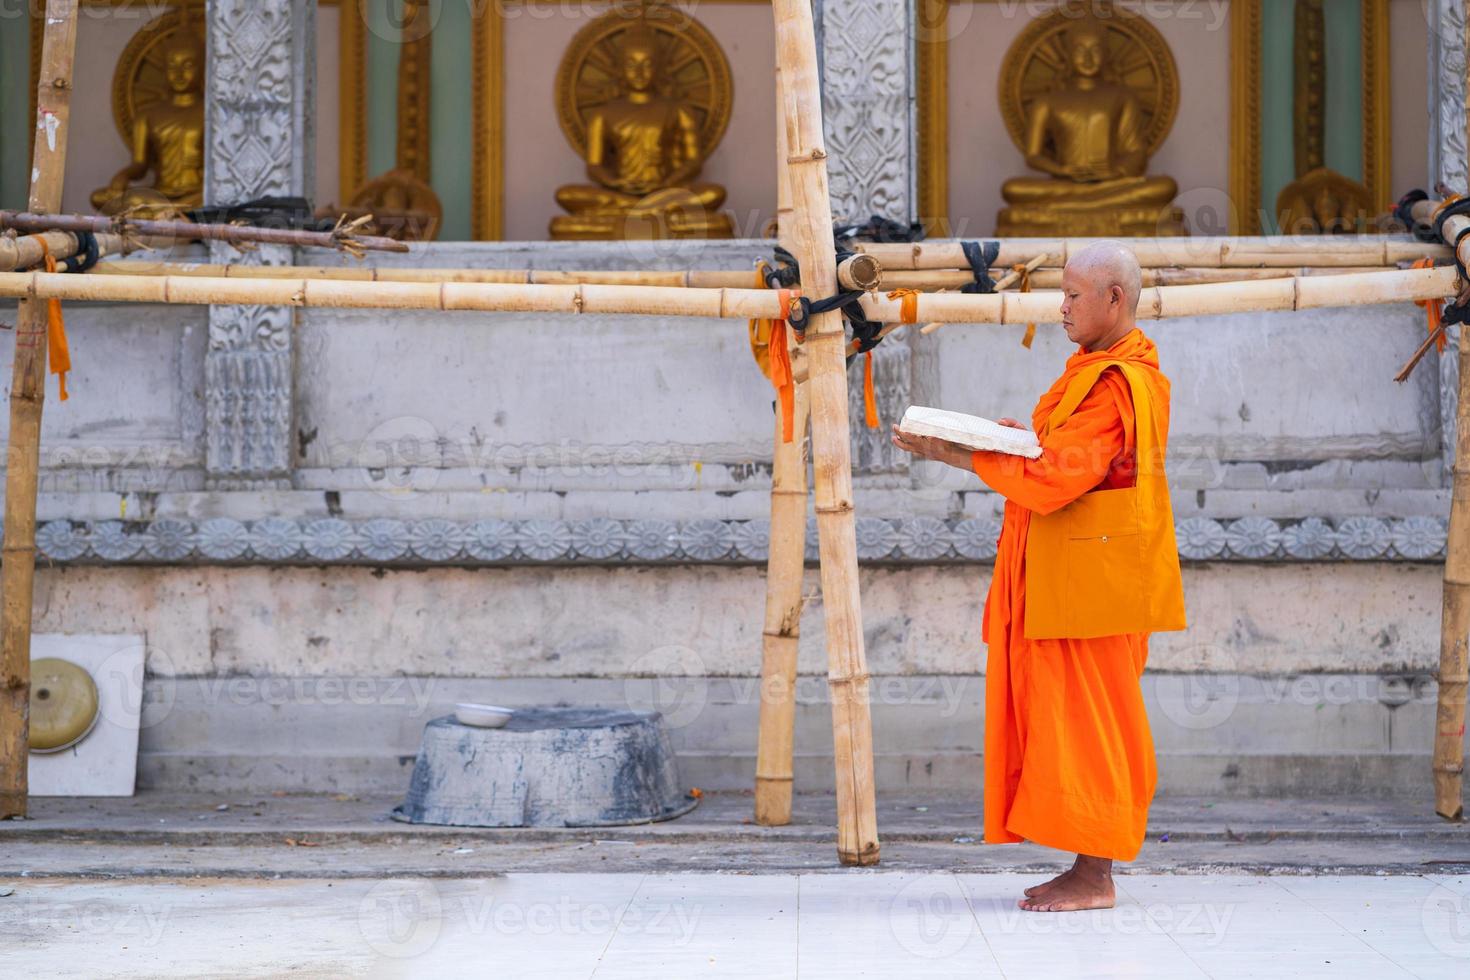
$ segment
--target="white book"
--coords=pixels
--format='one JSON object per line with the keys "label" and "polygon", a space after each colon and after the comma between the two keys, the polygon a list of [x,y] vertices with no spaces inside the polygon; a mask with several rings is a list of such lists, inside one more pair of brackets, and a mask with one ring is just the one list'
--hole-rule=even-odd
{"label": "white book", "polygon": [[909,406],[899,424],[900,430],[911,434],[940,438],[974,450],[993,451],[1035,459],[1043,454],[1035,433],[1029,430],[1012,428],[984,418],[929,407]]}

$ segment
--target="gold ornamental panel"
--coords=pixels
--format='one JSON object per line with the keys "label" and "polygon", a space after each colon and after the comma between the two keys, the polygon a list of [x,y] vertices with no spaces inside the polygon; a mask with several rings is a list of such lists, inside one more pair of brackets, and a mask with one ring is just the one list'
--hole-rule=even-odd
{"label": "gold ornamental panel", "polygon": [[733,104],[733,87],[729,64],[718,42],[705,26],[679,10],[661,3],[625,3],[585,25],[574,37],[563,56],[556,79],[555,95],[559,121],[564,134],[579,155],[586,157],[587,119],[597,108],[620,97],[622,93],[620,48],[623,34],[641,22],[651,29],[659,50],[657,61],[665,67],[657,81],[658,95],[683,104],[695,114],[699,129],[699,144],[706,158],[716,147],[728,126]]}
{"label": "gold ornamental panel", "polygon": [[1148,155],[1152,157],[1167,136],[1177,112],[1179,95],[1178,69],[1165,39],[1147,20],[1109,3],[1090,0],[1069,3],[1032,21],[1011,44],[1005,56],[1000,73],[999,101],[1005,124],[1014,143],[1025,152],[1026,122],[1036,97],[1068,87],[1070,66],[1063,37],[1069,25],[1090,13],[1105,27],[1108,71],[1105,80],[1129,87],[1136,94],[1142,114]]}
{"label": "gold ornamental panel", "polygon": [[133,37],[120,55],[113,75],[112,96],[114,122],[125,144],[132,145],[132,128],[135,117],[154,103],[167,101],[170,94],[165,65],[166,42],[182,29],[188,29],[203,40],[206,32],[203,10],[195,8],[170,11],[144,25]]}

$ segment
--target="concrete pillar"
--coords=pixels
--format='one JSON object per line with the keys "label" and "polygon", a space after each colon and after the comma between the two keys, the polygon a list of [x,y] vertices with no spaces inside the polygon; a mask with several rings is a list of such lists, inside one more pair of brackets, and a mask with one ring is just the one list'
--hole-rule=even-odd
{"label": "concrete pillar", "polygon": [[[915,219],[917,208],[912,25],[913,0],[816,0],[818,43],[822,63],[823,107],[833,214],[839,223],[862,222],[875,215],[906,223]],[[886,430],[908,404],[910,352],[906,340],[892,337],[874,351],[874,372],[883,427],[869,431],[864,423],[861,357],[849,373],[852,456],[858,474],[906,470],[907,458],[893,449]]]}
{"label": "concrete pillar", "polygon": [[834,219],[840,222],[861,221],[875,214],[907,223],[916,213],[916,190],[913,113],[914,103],[913,47],[911,33],[913,0],[816,0],[818,40],[822,62],[823,106]]}
{"label": "concrete pillar", "polygon": [[[211,205],[232,205],[265,196],[307,196],[314,184],[314,112],[315,0],[206,0],[207,58],[205,199]],[[206,466],[209,485],[223,489],[288,485],[291,466],[293,309],[215,306],[209,312],[209,347],[205,362]],[[295,259],[290,248],[266,247],[243,254],[226,245],[211,245],[211,261],[290,265]]]}
{"label": "concrete pillar", "polygon": [[[1450,190],[1463,193],[1467,190],[1465,91],[1466,52],[1464,45],[1464,0],[1427,0],[1429,24],[1428,92],[1430,193],[1436,183],[1444,183]],[[1444,485],[1448,487],[1456,437],[1456,415],[1458,384],[1458,361],[1456,355],[1460,338],[1460,326],[1452,326],[1447,331],[1450,342],[1444,355],[1439,357],[1440,399]]]}

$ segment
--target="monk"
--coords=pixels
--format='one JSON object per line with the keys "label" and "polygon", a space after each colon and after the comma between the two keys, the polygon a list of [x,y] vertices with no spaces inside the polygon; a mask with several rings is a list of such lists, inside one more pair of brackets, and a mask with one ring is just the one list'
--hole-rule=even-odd
{"label": "monk", "polygon": [[[971,471],[1006,499],[994,573],[984,611],[983,634],[988,647],[985,730],[984,839],[989,843],[1029,841],[1077,854],[1071,869],[1027,890],[1017,904],[1027,911],[1070,911],[1113,906],[1112,862],[1133,860],[1141,848],[1156,781],[1155,753],[1140,687],[1150,631],[1184,628],[1183,596],[1163,462],[1168,423],[1169,383],[1159,369],[1156,347],[1134,322],[1142,277],[1136,258],[1121,242],[1098,242],[1073,255],[1063,272],[1061,313],[1068,338],[1080,346],[1033,411],[1032,422],[1044,452],[1038,459],[968,449],[951,442],[893,430],[893,442],[900,450]],[[1009,417],[1000,424],[1025,428]]]}

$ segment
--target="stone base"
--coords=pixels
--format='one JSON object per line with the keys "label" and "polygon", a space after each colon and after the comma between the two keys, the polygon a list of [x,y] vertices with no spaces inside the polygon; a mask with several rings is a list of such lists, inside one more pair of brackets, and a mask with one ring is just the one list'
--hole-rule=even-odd
{"label": "stone base", "polygon": [[550,233],[553,240],[576,241],[621,240],[710,239],[729,239],[734,237],[733,222],[728,214],[707,212],[672,212],[664,213],[594,216],[584,215],[565,215],[554,217],[550,224]]}
{"label": "stone base", "polygon": [[1183,211],[1178,207],[1094,208],[1051,206],[1022,206],[1002,209],[998,214],[996,236],[1002,238],[1025,237],[1164,237],[1189,235]]}

